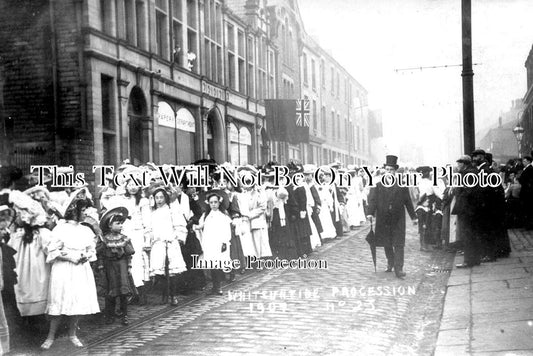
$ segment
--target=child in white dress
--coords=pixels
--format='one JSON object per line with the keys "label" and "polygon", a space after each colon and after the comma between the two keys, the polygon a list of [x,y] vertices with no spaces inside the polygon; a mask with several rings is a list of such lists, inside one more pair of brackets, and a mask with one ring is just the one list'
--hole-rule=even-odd
{"label": "child in white dress", "polygon": [[50,279],[49,294],[46,312],[51,317],[50,329],[46,340],[40,347],[45,350],[50,348],[54,341],[56,332],[63,314],[69,318],[69,339],[76,347],[84,347],[76,335],[78,321],[80,315],[94,314],[100,311],[98,303],[95,282],[93,272],[89,263],[96,260],[94,233],[90,228],[78,223],[83,220],[84,211],[89,205],[88,200],[74,200],[65,211],[65,221],[60,222],[52,232],[52,238],[47,248],[47,262],[52,264]]}
{"label": "child in white dress", "polygon": [[182,229],[178,223],[180,220],[172,212],[170,205],[170,198],[168,193],[163,186],[154,190],[153,194],[153,204],[150,216],[149,233],[151,239],[150,264],[150,277],[165,277],[165,261],[168,256],[168,269],[170,284],[168,287],[171,305],[176,306],[178,303],[177,292],[179,283],[181,283],[181,274],[187,270],[182,254],[180,244],[185,243],[187,232],[186,228]]}

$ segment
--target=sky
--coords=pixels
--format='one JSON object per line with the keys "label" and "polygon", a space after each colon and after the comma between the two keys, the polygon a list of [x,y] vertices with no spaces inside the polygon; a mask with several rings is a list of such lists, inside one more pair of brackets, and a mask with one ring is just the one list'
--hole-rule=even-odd
{"label": "sky", "polygon": [[[425,164],[437,164],[454,161],[451,153],[460,155],[462,138],[462,89],[461,66],[454,67],[405,70],[400,69],[462,64],[461,39],[461,0],[299,0],[299,6],[306,33],[311,35],[343,65],[369,92],[369,108],[382,110],[384,125],[384,137],[389,153],[396,153],[404,143],[415,142],[423,147]],[[524,65],[533,43],[533,0],[472,0],[473,63],[478,64],[473,67],[476,132],[497,123],[501,113],[509,110],[512,100],[524,97],[526,90],[526,71]],[[450,150],[450,141],[454,147]]]}

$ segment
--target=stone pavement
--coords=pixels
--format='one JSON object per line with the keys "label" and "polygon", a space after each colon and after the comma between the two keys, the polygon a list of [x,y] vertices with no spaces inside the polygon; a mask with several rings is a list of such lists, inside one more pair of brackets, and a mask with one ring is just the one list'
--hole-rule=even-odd
{"label": "stone pavement", "polygon": [[151,355],[236,355],[241,354],[274,355],[283,354],[294,355],[430,355],[435,347],[446,286],[453,256],[444,252],[420,253],[416,227],[408,225],[405,268],[408,277],[400,281],[391,273],[385,273],[386,262],[382,248],[378,250],[378,273],[374,272],[368,245],[364,239],[368,231],[367,227],[319,248],[309,259],[322,259],[328,261],[328,270],[265,270],[250,274],[235,283],[223,287],[225,296],[198,296],[175,308],[166,308],[153,316],[142,319],[126,328],[120,327],[106,333],[89,325],[82,327],[92,329],[99,337],[93,337],[86,330],[81,339],[88,345],[80,350],[73,350],[66,340],[58,340],[47,354],[110,355],[134,354]]}
{"label": "stone pavement", "polygon": [[[533,355],[533,231],[509,230],[512,252],[510,257],[469,269],[454,269],[449,279],[435,356],[452,355]],[[462,263],[462,256],[457,256],[455,263]]]}

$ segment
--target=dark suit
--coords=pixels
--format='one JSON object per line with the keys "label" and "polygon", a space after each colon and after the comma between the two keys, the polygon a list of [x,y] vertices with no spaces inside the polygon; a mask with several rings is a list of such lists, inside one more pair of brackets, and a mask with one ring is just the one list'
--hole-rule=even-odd
{"label": "dark suit", "polygon": [[523,217],[524,227],[529,230],[533,228],[533,165],[529,165],[525,167],[518,179],[521,186],[520,197],[520,201],[522,205],[523,213]]}
{"label": "dark suit", "polygon": [[[458,187],[454,192],[456,199],[454,207],[450,214],[457,215],[457,230],[458,240],[462,241],[464,250],[464,264],[470,266],[479,265],[481,257],[481,241],[482,231],[479,226],[479,222],[482,218],[482,214],[483,208],[481,206],[482,195],[480,194],[481,188],[478,186],[474,187]],[[468,165],[461,173],[463,176],[469,173],[478,174],[477,168]]]}
{"label": "dark suit", "polygon": [[310,188],[311,194],[313,198],[314,202],[314,206],[312,215],[311,217],[319,234],[323,232],[323,228],[322,228],[319,216],[319,210],[321,207],[321,200],[317,190],[315,186],[313,184]]}
{"label": "dark suit", "polygon": [[376,241],[376,246],[384,246],[389,268],[394,266],[396,274],[403,270],[405,235],[405,209],[407,211],[412,220],[417,219],[410,196],[408,188],[396,186],[389,187],[385,187],[379,182],[376,187],[372,188],[369,194],[369,199],[368,214],[376,217],[375,231]]}

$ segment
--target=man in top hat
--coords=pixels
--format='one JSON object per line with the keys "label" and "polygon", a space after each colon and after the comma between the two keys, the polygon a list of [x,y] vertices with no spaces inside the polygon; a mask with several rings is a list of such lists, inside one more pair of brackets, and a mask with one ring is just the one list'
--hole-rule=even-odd
{"label": "man in top hat", "polygon": [[[415,213],[408,189],[407,187],[401,187],[397,184],[390,187],[386,187],[379,183],[373,188],[372,188],[369,195],[368,218],[376,217],[375,231],[376,241],[376,246],[384,246],[388,264],[387,272],[391,272],[393,268],[397,277],[402,278],[407,274],[403,271],[404,257],[405,233],[405,209],[415,224],[417,222]],[[395,174],[398,168],[397,161],[398,157],[390,155],[386,157],[385,169],[387,174]]]}

